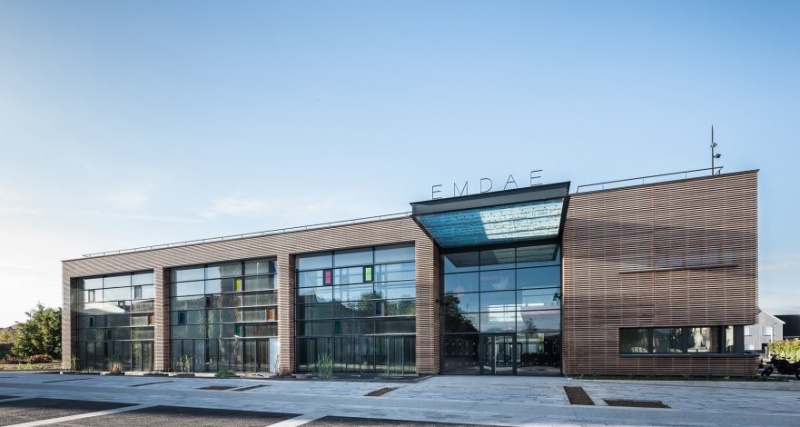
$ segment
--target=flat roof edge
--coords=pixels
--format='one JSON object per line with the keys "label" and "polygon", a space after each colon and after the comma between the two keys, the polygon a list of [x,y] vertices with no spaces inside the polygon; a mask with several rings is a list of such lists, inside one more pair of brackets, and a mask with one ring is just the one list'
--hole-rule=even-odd
{"label": "flat roof edge", "polygon": [[325,223],[313,224],[259,232],[247,233],[203,239],[161,244],[136,248],[100,252],[83,255],[82,257],[65,259],[61,260],[62,263],[66,263],[113,256],[133,254],[154,251],[194,246],[215,243],[286,234],[332,228],[386,221],[398,220],[411,217],[411,212],[396,213],[356,219]]}

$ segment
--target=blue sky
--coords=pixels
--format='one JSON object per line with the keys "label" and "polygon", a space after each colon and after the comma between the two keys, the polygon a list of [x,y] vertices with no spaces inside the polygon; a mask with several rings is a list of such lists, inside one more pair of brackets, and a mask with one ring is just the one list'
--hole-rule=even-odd
{"label": "blue sky", "polygon": [[60,1],[0,1],[0,278],[5,297],[0,302],[0,327],[21,319],[37,301],[60,306],[61,261],[88,253],[408,211],[408,203],[429,198],[432,185],[490,177],[496,181],[542,168],[542,182],[571,181],[573,190],[581,184],[711,166],[708,142],[713,123],[725,172],[759,169],[760,304],[773,314],[799,313],[800,233],[797,226],[800,101],[800,2],[484,1],[318,1],[254,2]]}

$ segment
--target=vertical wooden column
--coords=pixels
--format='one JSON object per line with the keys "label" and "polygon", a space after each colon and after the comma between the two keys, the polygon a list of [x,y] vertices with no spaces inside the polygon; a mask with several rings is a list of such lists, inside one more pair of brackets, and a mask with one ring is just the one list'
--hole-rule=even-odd
{"label": "vertical wooden column", "polygon": [[295,298],[294,259],[287,253],[283,253],[277,255],[277,270],[278,276],[277,280],[278,316],[278,333],[280,349],[279,351],[278,374],[294,373],[295,359],[294,324]]}
{"label": "vertical wooden column", "polygon": [[62,271],[62,310],[61,314],[62,330],[62,369],[70,369],[72,356],[77,354],[77,338],[76,309],[78,305],[77,293],[70,277],[66,271]]}
{"label": "vertical wooden column", "polygon": [[440,370],[441,336],[440,307],[437,302],[440,292],[438,249],[432,241],[420,231],[415,243],[416,273],[416,368],[418,374],[438,374]]}
{"label": "vertical wooden column", "polygon": [[154,343],[154,369],[157,371],[166,371],[171,368],[170,355],[171,344],[170,333],[170,287],[169,268],[158,267],[154,269],[154,286],[155,290],[154,311],[155,322],[154,329],[155,338]]}

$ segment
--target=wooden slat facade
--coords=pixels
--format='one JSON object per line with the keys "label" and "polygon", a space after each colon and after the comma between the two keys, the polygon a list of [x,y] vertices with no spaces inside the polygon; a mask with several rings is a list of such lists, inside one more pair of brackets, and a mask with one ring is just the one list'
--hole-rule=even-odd
{"label": "wooden slat facade", "polygon": [[563,235],[563,369],[566,374],[619,375],[695,375],[750,376],[756,373],[756,360],[738,355],[619,355],[619,328],[747,325],[755,323],[757,315],[757,171],[751,171],[571,195]]}
{"label": "wooden slat facade", "polygon": [[140,271],[153,271],[155,280],[155,322],[154,363],[156,371],[170,369],[169,270],[175,267],[268,257],[277,257],[278,334],[280,343],[279,370],[293,373],[295,360],[294,325],[294,304],[295,292],[294,255],[320,251],[376,246],[401,243],[413,243],[416,249],[417,325],[416,361],[418,374],[438,373],[440,332],[437,324],[438,306],[435,302],[438,296],[439,276],[435,273],[438,254],[432,241],[424,234],[410,217],[405,217],[324,228],[174,247],[63,261],[63,268],[62,359],[63,368],[69,368],[70,360],[76,349],[75,312],[69,309],[76,300],[75,289],[77,278]]}

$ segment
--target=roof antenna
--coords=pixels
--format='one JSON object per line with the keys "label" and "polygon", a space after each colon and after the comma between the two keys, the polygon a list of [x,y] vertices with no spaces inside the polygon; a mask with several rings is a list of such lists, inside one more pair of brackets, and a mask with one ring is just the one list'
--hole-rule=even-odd
{"label": "roof antenna", "polygon": [[[711,131],[711,162],[712,166],[711,171],[711,175],[714,175],[716,169],[715,164],[715,159],[719,159],[722,155],[719,153],[715,153],[715,148],[717,147],[717,143],[714,140],[714,129],[712,124]],[[721,174],[722,167],[719,167],[720,171],[717,174]]]}

